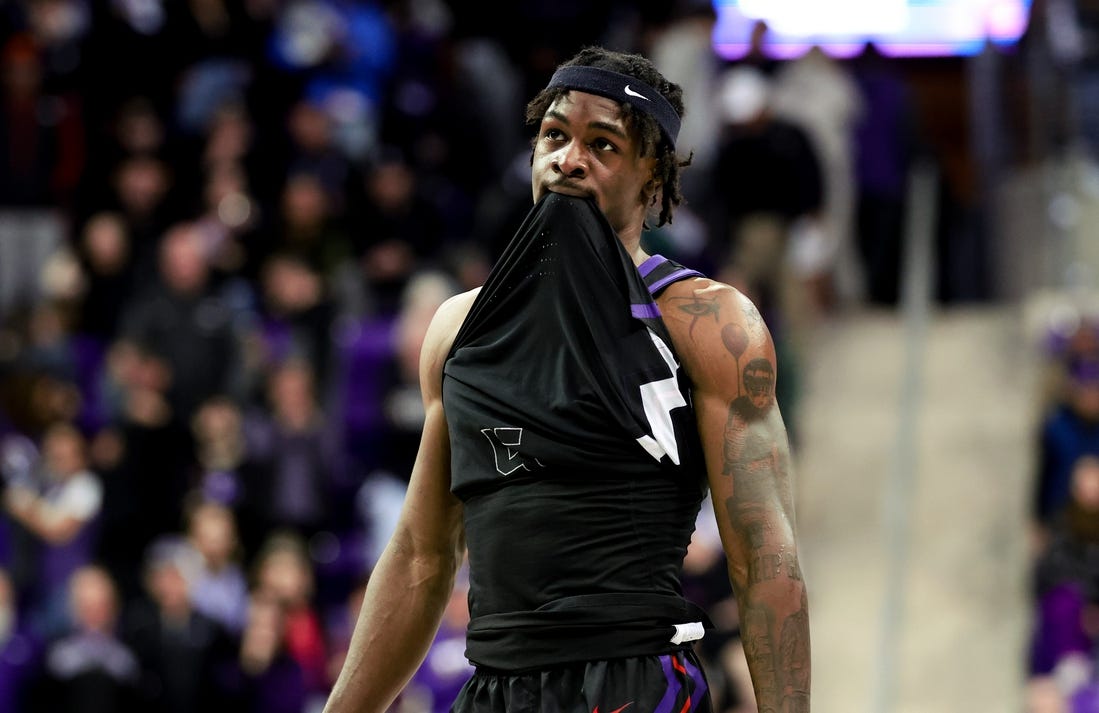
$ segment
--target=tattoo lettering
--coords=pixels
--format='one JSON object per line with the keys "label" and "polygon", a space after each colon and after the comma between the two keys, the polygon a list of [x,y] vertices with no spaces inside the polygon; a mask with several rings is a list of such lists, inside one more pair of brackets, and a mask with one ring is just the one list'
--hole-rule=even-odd
{"label": "tattoo lettering", "polygon": [[[800,570],[796,557],[788,553],[762,553],[753,555],[749,566],[747,582],[749,586],[763,582],[772,581],[782,576],[795,581],[802,581]],[[758,546],[754,546],[752,550],[758,550]]]}

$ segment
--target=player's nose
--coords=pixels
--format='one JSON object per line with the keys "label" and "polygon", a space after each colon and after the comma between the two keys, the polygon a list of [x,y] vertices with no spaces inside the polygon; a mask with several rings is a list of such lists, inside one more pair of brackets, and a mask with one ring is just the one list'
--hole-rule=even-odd
{"label": "player's nose", "polygon": [[553,164],[554,170],[566,176],[579,177],[586,175],[587,166],[583,148],[578,141],[570,141],[566,146],[562,147],[556,156]]}

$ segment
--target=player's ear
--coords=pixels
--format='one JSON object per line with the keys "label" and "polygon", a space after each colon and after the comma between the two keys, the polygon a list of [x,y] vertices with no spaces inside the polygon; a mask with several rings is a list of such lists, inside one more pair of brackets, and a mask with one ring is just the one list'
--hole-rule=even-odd
{"label": "player's ear", "polygon": [[642,193],[645,205],[650,206],[655,206],[659,200],[662,183],[653,174],[643,187]]}

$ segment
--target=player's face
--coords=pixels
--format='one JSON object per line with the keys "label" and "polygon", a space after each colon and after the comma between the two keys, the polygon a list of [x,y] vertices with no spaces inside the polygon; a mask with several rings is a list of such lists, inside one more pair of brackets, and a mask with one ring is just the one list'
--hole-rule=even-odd
{"label": "player's face", "polygon": [[532,176],[533,197],[536,202],[548,192],[593,198],[619,234],[633,227],[639,235],[646,209],[646,186],[653,174],[656,158],[640,156],[640,142],[635,131],[624,122],[619,105],[615,100],[573,90],[562,96],[550,106],[542,120],[533,155]]}

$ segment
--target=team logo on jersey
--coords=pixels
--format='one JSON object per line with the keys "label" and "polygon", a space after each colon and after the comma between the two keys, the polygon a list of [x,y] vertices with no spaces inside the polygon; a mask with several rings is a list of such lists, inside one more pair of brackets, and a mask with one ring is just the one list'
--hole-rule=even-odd
{"label": "team logo on jersey", "polygon": [[496,469],[502,476],[508,476],[520,469],[531,471],[534,467],[542,468],[546,467],[536,458],[525,456],[518,451],[521,444],[523,429],[519,427],[498,427],[480,429],[492,446]]}
{"label": "team logo on jersey", "polygon": [[670,376],[642,384],[640,388],[643,406],[652,434],[639,437],[638,442],[657,461],[667,455],[676,466],[680,463],[679,446],[676,440],[672,411],[687,404],[679,387],[676,375],[678,366],[670,350],[663,340],[650,329],[648,332],[656,349],[668,367]]}

